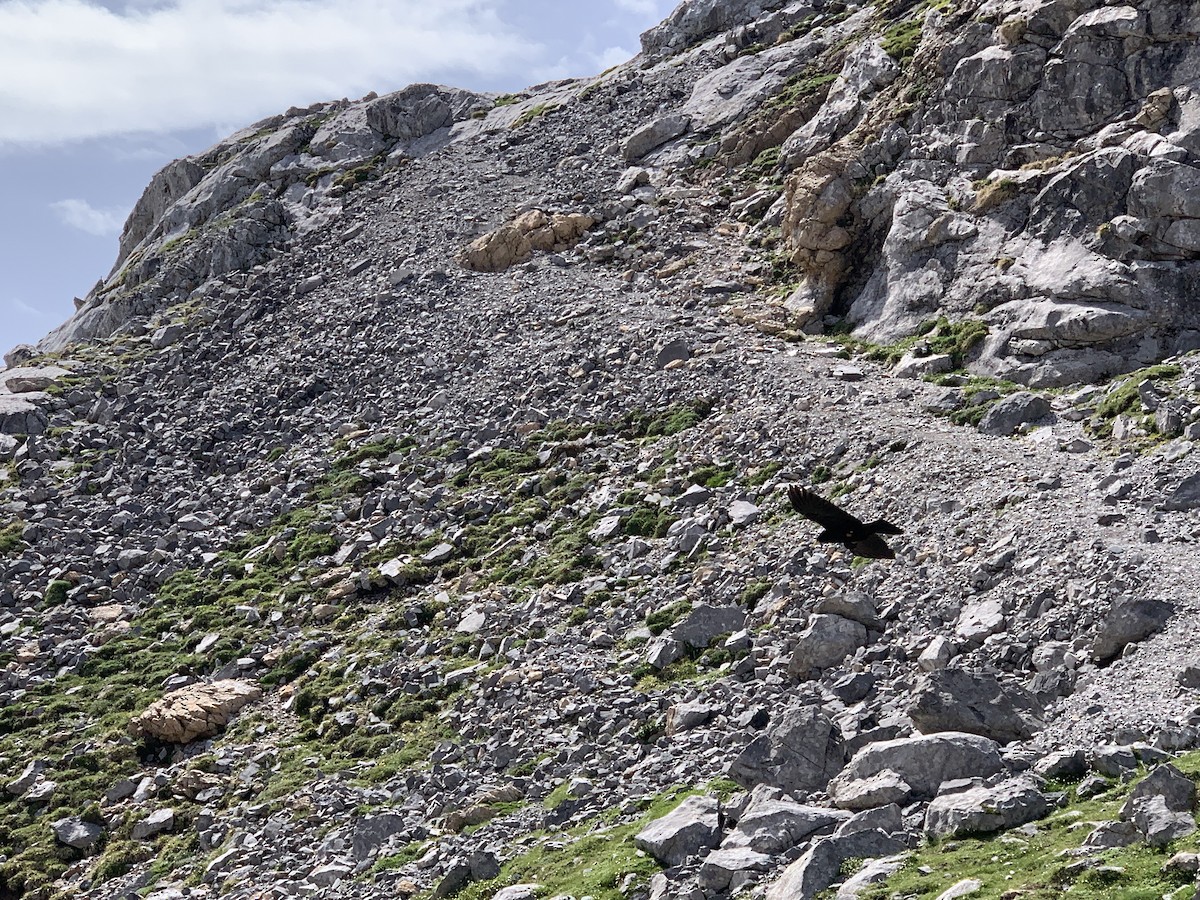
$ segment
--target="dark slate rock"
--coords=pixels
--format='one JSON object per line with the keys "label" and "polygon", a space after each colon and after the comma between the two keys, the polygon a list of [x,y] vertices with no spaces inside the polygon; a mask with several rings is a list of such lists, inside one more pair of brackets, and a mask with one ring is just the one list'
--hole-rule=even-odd
{"label": "dark slate rock", "polygon": [[1169,618],[1174,609],[1170,603],[1154,598],[1127,596],[1116,600],[1105,617],[1092,648],[1092,657],[1097,662],[1107,662],[1119,656],[1128,644],[1140,641],[1158,632]]}

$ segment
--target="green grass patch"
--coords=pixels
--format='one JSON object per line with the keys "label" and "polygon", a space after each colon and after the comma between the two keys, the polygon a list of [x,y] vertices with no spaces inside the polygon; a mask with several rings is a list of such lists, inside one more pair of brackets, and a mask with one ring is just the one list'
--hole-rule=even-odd
{"label": "green grass patch", "polygon": [[1110,420],[1123,413],[1140,410],[1139,387],[1143,382],[1178,378],[1182,373],[1181,366],[1170,364],[1160,364],[1138,370],[1123,377],[1112,386],[1097,405],[1095,416],[1102,420]]}
{"label": "green grass patch", "polygon": [[24,527],[24,523],[18,520],[9,523],[0,530],[0,555],[6,556],[11,555],[25,546],[22,534]]}
{"label": "green grass patch", "polygon": [[646,615],[645,621],[648,629],[655,635],[659,635],[684,617],[691,611],[692,605],[691,600],[678,600],[660,609],[652,611]]}
{"label": "green grass patch", "polygon": [[662,869],[651,856],[639,852],[633,843],[633,837],[648,824],[675,809],[686,797],[700,792],[693,788],[676,787],[656,797],[641,801],[633,818],[623,818],[616,809],[587,824],[563,833],[539,836],[535,845],[504,865],[497,879],[469,885],[456,896],[461,900],[487,900],[503,887],[520,883],[538,883],[540,896],[590,896],[596,900],[623,900],[628,894],[631,875],[633,891],[645,891],[651,877]]}
{"label": "green grass patch", "polygon": [[[1195,834],[1160,849],[1140,845],[1094,853],[1095,864],[1110,867],[1106,872],[1086,867],[1071,867],[1082,857],[1062,855],[1081,846],[1093,823],[1117,820],[1119,808],[1135,783],[1120,785],[1094,799],[1073,802],[1038,823],[1032,835],[1014,831],[987,837],[949,839],[927,844],[909,856],[903,869],[882,883],[865,889],[862,900],[888,900],[899,897],[914,900],[931,900],[962,879],[971,877],[983,883],[979,891],[970,896],[984,900],[1019,897],[1023,900],[1057,900],[1063,896],[1095,900],[1158,900],[1192,881],[1190,876],[1162,873],[1162,866],[1176,851],[1197,851],[1200,838]],[[1192,753],[1175,762],[1178,768],[1194,780],[1200,767],[1200,754]]]}
{"label": "green grass patch", "polygon": [[520,128],[536,119],[557,109],[557,104],[538,104],[522,112],[513,123],[512,128],[515,129]]}

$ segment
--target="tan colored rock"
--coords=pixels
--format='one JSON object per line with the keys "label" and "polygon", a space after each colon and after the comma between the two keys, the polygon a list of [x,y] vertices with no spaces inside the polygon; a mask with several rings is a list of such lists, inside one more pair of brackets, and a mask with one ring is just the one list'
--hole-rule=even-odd
{"label": "tan colored rock", "polygon": [[526,259],[532,251],[532,247],[526,235],[513,225],[505,225],[476,239],[463,251],[460,260],[467,269],[483,272],[500,272]]}
{"label": "tan colored rock", "polygon": [[531,209],[521,214],[511,222],[477,238],[460,254],[460,261],[466,268],[483,272],[500,272],[527,259],[534,250],[560,252],[574,246],[586,231],[595,224],[595,219],[582,213],[549,214],[539,209]]}
{"label": "tan colored rock", "polygon": [[247,704],[262,697],[262,690],[256,685],[242,680],[229,679],[214,682],[190,685],[170,693],[154,703],[131,721],[128,730],[133,737],[148,737],[171,743],[186,743],[215,735]]}

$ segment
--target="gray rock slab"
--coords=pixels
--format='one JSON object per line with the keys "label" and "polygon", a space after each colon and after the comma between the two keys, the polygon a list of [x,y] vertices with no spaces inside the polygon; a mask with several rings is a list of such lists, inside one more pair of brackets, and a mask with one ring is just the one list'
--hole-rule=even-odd
{"label": "gray rock slab", "polygon": [[726,838],[721,846],[744,846],[769,855],[777,855],[797,845],[811,835],[848,819],[848,814],[839,810],[801,804],[788,799],[756,795],[742,813],[735,828]]}
{"label": "gray rock slab", "polygon": [[143,840],[154,836],[160,833],[169,831],[174,827],[175,813],[173,809],[166,808],[153,811],[147,816],[133,825],[131,835],[134,840]]}
{"label": "gray rock slab", "polygon": [[834,900],[858,900],[867,889],[886,880],[902,868],[907,860],[907,854],[904,853],[867,861],[849,878],[838,887]]}
{"label": "gray rock slab", "polygon": [[1133,788],[1119,813],[1121,819],[1131,819],[1137,801],[1157,796],[1163,797],[1167,810],[1190,813],[1196,810],[1197,790],[1195,784],[1176,767],[1168,762],[1157,766]]}
{"label": "gray rock slab", "polygon": [[786,868],[780,878],[766,893],[766,900],[809,900],[836,882],[840,878],[842,864],[849,858],[867,859],[894,855],[908,848],[902,841],[876,830],[858,832],[841,837],[833,837],[819,840],[800,858]]}
{"label": "gray rock slab", "polygon": [[0,393],[0,434],[25,434],[36,435],[44,432],[49,423],[46,415],[33,403],[21,396]]}
{"label": "gray rock slab", "polygon": [[1103,663],[1111,660],[1120,654],[1128,644],[1141,641],[1161,630],[1173,611],[1172,605],[1157,598],[1126,596],[1116,600],[1104,618],[1092,648],[1091,655],[1095,661]]}
{"label": "gray rock slab", "polygon": [[1185,478],[1167,493],[1163,502],[1163,508],[1170,511],[1184,511],[1200,508],[1200,473],[1196,473]]}
{"label": "gray rock slab", "polygon": [[683,644],[700,649],[707,648],[716,637],[735,632],[745,627],[746,613],[738,606],[717,606],[702,604],[697,606],[681,621],[672,628],[669,633],[670,638]]}
{"label": "gray rock slab", "polygon": [[859,751],[840,774],[829,783],[828,790],[836,805],[841,806],[840,799],[857,789],[855,783],[887,770],[893,771],[909,785],[915,798],[932,799],[943,781],[975,776],[987,777],[1001,770],[1003,766],[998,744],[994,741],[976,734],[945,732],[936,734],[901,738],[870,744]]}
{"label": "gray rock slab", "polygon": [[689,858],[716,846],[719,841],[719,803],[714,797],[694,796],[685,799],[676,809],[651,823],[634,837],[634,844],[667,866],[681,865]]}
{"label": "gray rock slab", "polygon": [[807,705],[789,707],[774,718],[764,733],[756,737],[729,765],[728,775],[746,788],[759,784],[774,785],[789,793],[823,788],[844,765],[845,753],[840,731],[818,707]]}
{"label": "gray rock slab", "polygon": [[925,832],[928,837],[939,837],[990,833],[1007,829],[1046,817],[1052,809],[1051,803],[1030,778],[1020,777],[1004,781],[993,787],[979,787],[935,798],[926,811]]}
{"label": "gray rock slab", "polygon": [[1027,392],[1020,392],[1001,399],[995,402],[979,422],[978,430],[984,434],[1000,436],[1010,436],[1020,425],[1037,421],[1049,415],[1052,410],[1049,401],[1043,396]]}
{"label": "gray rock slab", "polygon": [[915,727],[926,734],[947,731],[964,732],[982,735],[1002,743],[1028,738],[1042,727],[1042,709],[1032,694],[1017,685],[1003,685],[992,675],[970,673],[960,669],[945,669],[926,673],[918,682],[914,690],[915,697],[907,712]]}
{"label": "gray rock slab", "polygon": [[51,828],[57,841],[69,847],[81,850],[88,850],[95,846],[103,833],[103,829],[98,825],[84,821],[77,817],[67,817],[56,821],[51,824]]}
{"label": "gray rock slab", "polygon": [[690,125],[690,118],[684,115],[674,114],[650,122],[638,129],[626,139],[622,145],[622,153],[627,162],[635,162],[668,141],[685,133]]}
{"label": "gray rock slab", "polygon": [[726,891],[736,876],[746,873],[761,873],[767,871],[772,865],[772,856],[758,852],[748,847],[722,847],[709,852],[705,857],[699,871],[699,882],[706,890],[720,892]]}
{"label": "gray rock slab", "polygon": [[820,670],[836,665],[867,642],[867,629],[860,623],[838,615],[818,614],[811,617],[808,627],[799,636],[788,667],[789,673],[803,679],[809,678],[814,670]]}

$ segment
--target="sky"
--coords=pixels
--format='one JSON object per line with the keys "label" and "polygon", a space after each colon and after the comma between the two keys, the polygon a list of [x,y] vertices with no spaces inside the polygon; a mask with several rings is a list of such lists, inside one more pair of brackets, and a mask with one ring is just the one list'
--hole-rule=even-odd
{"label": "sky", "polygon": [[293,106],[393,91],[413,82],[434,82],[483,91],[514,91],[552,79],[593,75],[636,54],[639,33],[667,16],[678,0],[124,0],[0,0],[0,354],[20,343],[34,343],[74,312],[73,297],[81,297],[113,267],[122,223],[154,173],[171,160],[203,150],[238,128]]}

